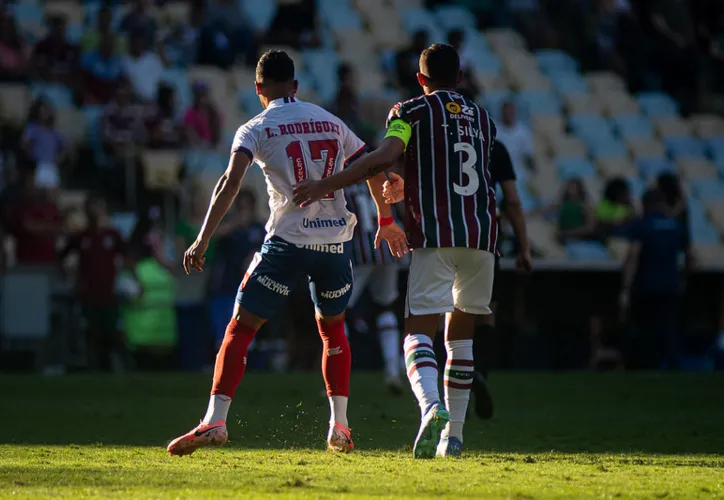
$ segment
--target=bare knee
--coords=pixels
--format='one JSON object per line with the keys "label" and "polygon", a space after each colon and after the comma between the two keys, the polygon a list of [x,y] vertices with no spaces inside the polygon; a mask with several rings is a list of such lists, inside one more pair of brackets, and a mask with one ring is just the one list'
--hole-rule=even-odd
{"label": "bare knee", "polygon": [[410,314],[405,321],[405,329],[406,333],[415,334],[422,334],[434,339],[435,336],[438,329],[439,314],[419,315],[414,315]]}
{"label": "bare knee", "polygon": [[343,312],[339,314],[335,315],[324,315],[317,311],[315,315],[317,321],[323,325],[327,325],[341,321],[345,320],[345,313]]}
{"label": "bare knee", "polygon": [[474,335],[475,325],[479,315],[471,314],[455,308],[454,312],[446,314],[446,341],[465,340],[472,339]]}

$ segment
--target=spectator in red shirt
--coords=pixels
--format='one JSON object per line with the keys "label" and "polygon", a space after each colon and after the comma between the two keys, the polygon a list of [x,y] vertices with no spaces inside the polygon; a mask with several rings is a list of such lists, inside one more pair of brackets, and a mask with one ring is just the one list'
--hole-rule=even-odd
{"label": "spectator in red shirt", "polygon": [[87,341],[90,348],[92,366],[99,366],[104,369],[110,366],[112,356],[116,356],[122,345],[117,329],[118,311],[115,293],[115,283],[118,267],[125,250],[125,245],[121,236],[116,230],[108,226],[108,218],[105,201],[98,197],[89,197],[86,203],[87,228],[71,236],[60,254],[61,265],[70,254],[78,255],[78,268],[76,286],[76,293],[87,323]]}
{"label": "spectator in red shirt", "polygon": [[59,209],[46,193],[36,188],[34,175],[29,171],[23,171],[23,190],[20,201],[12,217],[11,223],[16,241],[16,256],[18,264],[34,265],[51,264],[56,260],[56,242],[62,227],[62,219]]}
{"label": "spectator in red shirt", "polygon": [[51,82],[64,84],[72,87],[76,86],[76,72],[79,56],[78,49],[66,41],[66,21],[64,17],[57,16],[49,19],[49,34],[36,45],[32,56],[31,63],[34,73],[44,80]]}
{"label": "spectator in red shirt", "polygon": [[211,99],[207,85],[202,82],[195,82],[193,86],[193,95],[194,99],[192,107],[187,110],[184,118],[184,122],[189,140],[192,145],[196,147],[215,147],[219,142],[221,133],[222,119],[220,114],[215,105]]}

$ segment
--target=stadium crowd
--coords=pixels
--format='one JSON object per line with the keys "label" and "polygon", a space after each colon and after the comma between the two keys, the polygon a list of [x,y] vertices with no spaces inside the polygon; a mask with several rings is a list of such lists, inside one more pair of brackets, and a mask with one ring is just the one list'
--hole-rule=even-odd
{"label": "stadium crowd", "polygon": [[[498,121],[498,140],[508,147],[520,185],[536,184],[538,196],[521,197],[534,226],[548,231],[531,231],[536,257],[592,261],[615,259],[622,238],[642,242],[642,214],[663,209],[688,228],[696,226],[702,201],[690,202],[691,168],[683,161],[682,179],[667,166],[678,159],[669,147],[648,175],[662,197],[641,202],[645,182],[631,182],[633,160],[627,158],[632,145],[621,146],[627,159],[611,163],[584,136],[544,136],[539,128],[562,123],[561,113],[535,112],[537,104],[514,98],[501,83],[500,63],[480,57],[480,33],[504,33],[521,43],[515,50],[550,50],[567,56],[577,70],[562,83],[583,81],[578,71],[617,74],[629,93],[665,92],[680,114],[675,124],[719,107],[724,91],[724,7],[719,2],[672,0],[490,0],[353,2],[371,27],[382,23],[369,9],[382,8],[397,12],[405,29],[377,47],[377,62],[348,57],[322,68],[312,58],[341,46],[331,13],[351,2],[196,0],[186,2],[135,0],[130,2],[0,1],[0,203],[3,273],[42,269],[50,278],[49,339],[40,364],[50,372],[76,367],[120,370],[133,368],[201,369],[209,365],[226,324],[246,266],[263,240],[267,198],[259,169],[249,172],[233,213],[227,217],[207,255],[207,273],[181,278],[180,255],[194,241],[205,214],[212,184],[223,168],[234,129],[259,110],[252,91],[253,67],[260,52],[268,46],[284,46],[308,68],[300,74],[300,98],[326,105],[371,146],[380,136],[386,111],[397,99],[420,94],[415,76],[419,52],[433,41],[447,41],[460,51],[464,74],[460,88],[490,109]],[[266,325],[250,364],[271,369],[312,369],[319,354],[309,300],[303,290],[291,297],[288,313]],[[593,362],[622,362],[617,350],[604,347],[605,325],[619,313],[592,311],[587,326]],[[370,330],[363,303],[350,324],[359,346],[355,363],[372,367],[376,353],[363,333]],[[468,8],[474,27],[439,24],[432,29],[414,16],[460,12],[453,8]],[[588,150],[600,166],[617,165],[607,177],[588,176]],[[715,236],[704,241],[720,264],[721,236],[707,220]],[[637,257],[657,264],[651,275],[665,274],[666,258],[646,253]],[[712,327],[724,352],[724,312]],[[711,137],[724,137],[724,121],[715,117]],[[508,229],[502,248],[507,256],[516,251]],[[575,169],[563,175],[559,160],[564,156]],[[622,310],[629,305],[626,287],[618,294]],[[639,325],[660,313],[655,302]],[[681,284],[674,278],[665,284],[678,296]],[[722,186],[720,157],[713,183]],[[723,207],[723,188],[715,194],[714,205]],[[685,240],[700,243],[698,229]],[[578,101],[556,86],[565,100]],[[57,296],[73,296],[60,306]],[[544,76],[558,85],[553,73]]]}

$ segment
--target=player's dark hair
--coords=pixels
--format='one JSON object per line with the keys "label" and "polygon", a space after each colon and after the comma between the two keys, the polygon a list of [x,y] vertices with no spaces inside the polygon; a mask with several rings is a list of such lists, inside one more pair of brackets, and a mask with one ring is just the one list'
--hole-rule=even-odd
{"label": "player's dark hair", "polygon": [[293,61],[286,52],[279,50],[269,50],[262,55],[259,60],[256,67],[256,81],[259,83],[290,83],[294,81],[295,75],[295,70]]}
{"label": "player's dark hair", "polygon": [[460,69],[460,61],[458,53],[451,45],[445,44],[433,44],[422,52],[420,59],[420,66],[422,73],[438,86],[455,87]]}
{"label": "player's dark hair", "polygon": [[642,198],[642,204],[645,212],[649,212],[657,210],[662,208],[666,206],[666,199],[664,194],[658,188],[654,188],[647,191]]}

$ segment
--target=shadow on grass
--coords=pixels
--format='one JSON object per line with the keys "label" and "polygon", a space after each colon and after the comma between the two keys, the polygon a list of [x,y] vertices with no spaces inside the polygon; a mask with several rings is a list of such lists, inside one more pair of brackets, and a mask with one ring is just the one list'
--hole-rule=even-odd
{"label": "shadow on grass", "polygon": [[[646,454],[718,454],[724,449],[724,433],[720,432],[724,416],[724,402],[720,396],[724,380],[723,375],[594,374],[582,373],[552,374],[529,373],[525,374],[494,374],[491,383],[496,402],[496,416],[486,423],[471,417],[465,428],[465,444],[468,451],[507,453],[542,453],[550,451],[573,453],[639,452]],[[169,440],[193,427],[206,407],[209,375],[72,376],[56,378],[0,376],[3,427],[9,430],[0,436],[0,444],[37,445],[96,444],[163,448]],[[238,391],[228,423],[232,449],[323,449],[327,426],[328,408],[320,375],[303,374],[274,375],[250,373]],[[419,420],[419,412],[411,394],[396,398],[386,393],[378,374],[354,373],[349,412],[355,445],[362,450],[409,451]]]}

